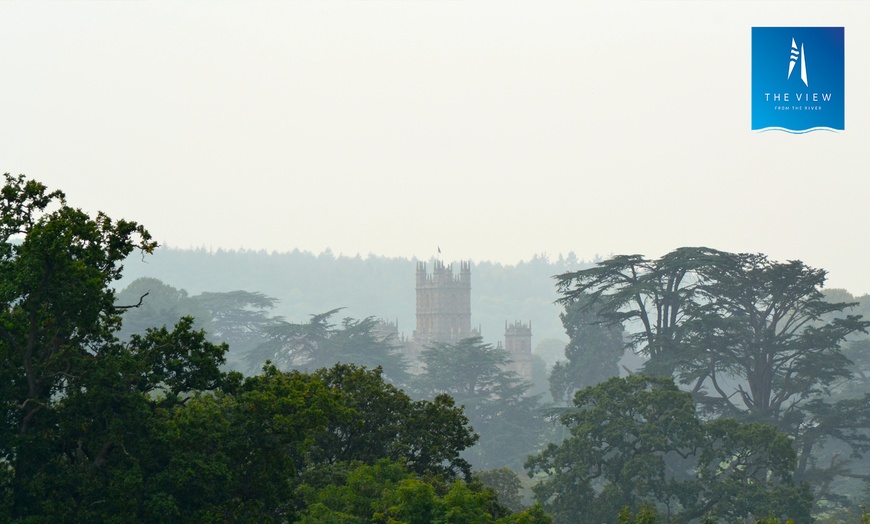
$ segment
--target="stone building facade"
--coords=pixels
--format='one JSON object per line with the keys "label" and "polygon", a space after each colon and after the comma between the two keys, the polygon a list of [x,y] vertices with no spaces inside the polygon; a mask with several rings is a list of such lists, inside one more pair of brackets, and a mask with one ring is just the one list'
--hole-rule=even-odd
{"label": "stone building facade", "polygon": [[520,321],[516,321],[510,324],[505,323],[504,348],[509,354],[512,362],[508,364],[507,369],[514,372],[519,376],[526,380],[531,380],[532,374],[532,365],[531,340],[532,336],[531,327],[531,321],[527,324]]}
{"label": "stone building facade", "polygon": [[442,262],[435,260],[432,274],[427,273],[426,262],[418,262],[416,274],[416,328],[413,333],[413,341],[423,345],[429,345],[435,343],[453,343],[480,334],[471,329],[471,282],[470,263],[461,262],[459,275],[454,275],[452,266],[445,266]]}
{"label": "stone building facade", "polygon": [[[455,274],[452,266],[436,260],[431,275],[427,269],[427,262],[418,262],[416,270],[416,327],[410,340],[398,340],[410,365],[409,369],[413,374],[422,372],[420,354],[428,346],[439,343],[454,344],[463,339],[480,335],[480,330],[471,328],[471,275],[470,262],[460,262],[459,273]],[[505,324],[504,342],[498,342],[497,346],[508,351],[513,362],[506,366],[508,370],[516,372],[521,379],[530,380],[532,372],[531,335],[531,323],[525,324],[518,321]]]}

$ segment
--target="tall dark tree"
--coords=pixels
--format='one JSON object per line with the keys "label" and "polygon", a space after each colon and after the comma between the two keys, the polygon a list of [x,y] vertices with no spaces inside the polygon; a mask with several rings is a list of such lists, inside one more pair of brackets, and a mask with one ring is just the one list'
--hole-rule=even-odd
{"label": "tall dark tree", "polygon": [[545,425],[537,412],[538,398],[526,395],[530,386],[504,367],[510,361],[507,351],[483,342],[481,337],[472,337],[453,344],[437,344],[426,349],[421,356],[425,370],[414,382],[415,391],[420,395],[429,398],[445,393],[453,397],[459,405],[463,406],[472,426],[480,435],[479,444],[470,450],[467,456],[475,467],[485,469],[509,466],[518,469],[527,456],[539,446]]}
{"label": "tall dark tree", "polygon": [[171,330],[155,330],[122,345],[114,336],[125,309],[116,306],[112,283],[120,277],[123,259],[136,249],[149,254],[156,246],[143,226],[124,220],[115,221],[100,212],[94,217],[67,205],[63,192],[50,192],[39,182],[6,175],[0,198],[0,382],[2,418],[0,425],[0,456],[4,456],[1,520],[48,521],[105,521],[97,515],[118,512],[124,492],[141,485],[140,462],[129,450],[141,449],[154,411],[182,403],[182,392],[216,387],[224,378],[218,369],[227,347],[212,345],[184,319]]}
{"label": "tall dark tree", "polygon": [[565,310],[560,316],[570,340],[564,351],[565,361],[557,362],[550,372],[550,390],[554,400],[558,402],[569,402],[576,390],[591,386],[611,377],[619,375],[618,363],[625,351],[622,324],[609,322],[591,302],[591,298],[586,295],[579,295],[565,305]]}
{"label": "tall dark tree", "polygon": [[[850,303],[828,303],[821,291],[826,275],[825,271],[808,267],[798,260],[779,264],[760,254],[729,255],[725,261],[705,268],[706,281],[699,289],[699,298],[686,325],[689,337],[678,351],[683,353],[678,375],[684,383],[691,383],[696,391],[704,390],[729,413],[747,413],[754,421],[779,422],[801,408],[802,402],[828,394],[832,386],[850,375],[850,363],[840,347],[849,335],[865,330],[870,323],[853,314],[821,322],[826,315],[843,311]],[[722,383],[737,378],[736,397]]]}
{"label": "tall dark tree", "polygon": [[579,302],[581,310],[596,308],[602,318],[608,319],[610,324],[632,326],[629,333],[631,346],[648,359],[644,369],[650,375],[671,376],[680,364],[674,352],[681,346],[686,333],[685,322],[690,316],[690,311],[698,299],[697,295],[698,287],[705,282],[704,270],[727,259],[728,254],[708,248],[680,248],[656,260],[650,260],[640,255],[622,255],[600,262],[592,268],[557,275],[557,287],[562,294],[560,301],[564,306]]}
{"label": "tall dark tree", "polygon": [[849,336],[865,330],[869,323],[858,316],[843,313],[852,304],[827,302],[821,291],[827,273],[807,266],[799,261],[775,262],[760,254],[733,254],[702,248],[681,248],[653,262],[637,256],[613,258],[593,268],[559,276],[559,285],[566,303],[588,293],[612,322],[624,322],[634,327],[633,347],[648,357],[644,370],[676,377],[696,394],[696,398],[709,412],[773,424],[796,439],[800,456],[796,467],[799,478],[806,478],[813,466],[812,454],[825,440],[838,439],[849,444],[857,455],[868,449],[866,435],[870,413],[870,403],[832,403],[828,397],[833,387],[851,375],[850,364],[840,348]]}
{"label": "tall dark tree", "polygon": [[267,327],[273,325],[282,319],[269,316],[269,311],[275,308],[277,300],[262,293],[238,290],[229,292],[204,292],[189,298],[192,304],[206,312],[210,326],[209,333],[215,340],[228,344],[231,352],[242,355],[248,352],[264,341],[264,332]]}

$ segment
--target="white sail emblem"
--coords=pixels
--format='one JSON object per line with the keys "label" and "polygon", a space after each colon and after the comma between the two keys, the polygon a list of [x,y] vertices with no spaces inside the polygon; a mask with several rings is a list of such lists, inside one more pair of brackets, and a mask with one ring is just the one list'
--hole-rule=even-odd
{"label": "white sail emblem", "polygon": [[795,41],[792,37],[791,53],[788,74],[788,78],[789,80],[797,61],[800,60],[800,66],[801,78],[804,84],[808,87],[808,81],[807,76],[805,55],[803,43],[802,43],[799,51]]}

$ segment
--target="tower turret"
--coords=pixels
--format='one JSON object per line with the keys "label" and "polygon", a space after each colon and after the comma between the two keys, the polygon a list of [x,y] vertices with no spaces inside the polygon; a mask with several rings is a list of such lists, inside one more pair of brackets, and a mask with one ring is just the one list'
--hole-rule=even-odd
{"label": "tower turret", "polygon": [[522,378],[526,380],[531,380],[532,372],[532,363],[533,359],[531,351],[531,320],[527,325],[520,321],[516,321],[509,324],[506,320],[505,324],[504,347],[509,354],[509,357],[513,362],[507,366],[510,371],[514,371]]}
{"label": "tower turret", "polygon": [[416,279],[416,300],[417,306],[416,315],[417,321],[413,339],[421,344],[442,343],[454,343],[473,335],[470,319],[471,315],[470,284],[471,279],[470,262],[460,262],[460,275],[454,275],[452,265],[446,265],[438,260],[434,260],[432,276],[426,273],[426,263],[418,263]]}

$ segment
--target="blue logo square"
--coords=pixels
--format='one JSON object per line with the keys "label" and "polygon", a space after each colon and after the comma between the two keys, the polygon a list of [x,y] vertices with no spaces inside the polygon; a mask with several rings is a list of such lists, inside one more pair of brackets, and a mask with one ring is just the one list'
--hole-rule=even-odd
{"label": "blue logo square", "polygon": [[823,130],[833,131],[844,130],[844,27],[752,27],[752,130],[777,130],[795,133]]}

